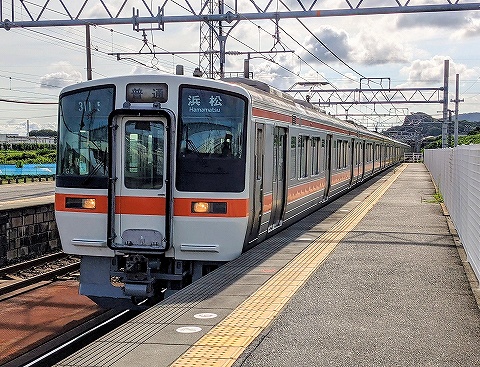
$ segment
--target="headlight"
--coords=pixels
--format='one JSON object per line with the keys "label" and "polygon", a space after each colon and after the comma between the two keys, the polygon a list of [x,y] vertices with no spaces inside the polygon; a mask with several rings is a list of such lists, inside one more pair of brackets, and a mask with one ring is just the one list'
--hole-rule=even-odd
{"label": "headlight", "polygon": [[65,207],[67,208],[80,209],[95,209],[96,207],[96,199],[94,198],[72,198],[70,197],[65,199]]}
{"label": "headlight", "polygon": [[192,202],[191,211],[193,213],[203,213],[222,214],[226,214],[227,212],[227,203],[225,202]]}

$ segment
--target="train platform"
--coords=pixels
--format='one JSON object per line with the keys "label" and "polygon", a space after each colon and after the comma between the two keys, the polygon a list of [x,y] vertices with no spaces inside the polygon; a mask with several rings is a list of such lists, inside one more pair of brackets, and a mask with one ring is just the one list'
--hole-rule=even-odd
{"label": "train platform", "polygon": [[480,311],[474,293],[478,284],[468,277],[461,256],[461,249],[451,233],[441,206],[434,199],[435,188],[423,163],[407,163],[375,178],[332,203],[175,294],[60,362],[56,366],[111,366],[116,367],[149,366],[243,366],[478,366],[480,362]]}

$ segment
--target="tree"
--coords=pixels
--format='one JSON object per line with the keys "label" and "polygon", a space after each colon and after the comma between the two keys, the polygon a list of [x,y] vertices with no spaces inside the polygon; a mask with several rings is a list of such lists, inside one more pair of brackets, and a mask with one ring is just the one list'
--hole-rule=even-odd
{"label": "tree", "polygon": [[33,130],[29,132],[29,136],[34,137],[34,136],[39,137],[55,137],[57,136],[57,132],[55,130],[47,129],[43,129],[39,130]]}

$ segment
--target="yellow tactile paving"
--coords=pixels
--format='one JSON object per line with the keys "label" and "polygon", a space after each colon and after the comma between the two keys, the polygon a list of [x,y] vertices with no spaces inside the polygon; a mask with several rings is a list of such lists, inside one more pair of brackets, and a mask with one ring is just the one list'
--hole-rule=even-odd
{"label": "yellow tactile paving", "polygon": [[[222,321],[221,324],[228,326],[240,328],[246,327],[253,328],[260,328],[265,327],[273,320],[269,319],[260,319],[256,318],[244,319],[238,319],[231,317],[233,318],[227,318]],[[203,337],[194,345],[199,344],[204,345],[203,340],[202,342]]]}
{"label": "yellow tactile paving", "polygon": [[265,303],[264,302],[260,302],[256,299],[255,301],[243,304],[242,308],[251,312],[251,310],[258,310],[261,305],[265,311],[270,311],[277,312],[283,308],[283,305],[278,303],[273,303],[265,305]]}
{"label": "yellow tactile paving", "polygon": [[[208,357],[212,361],[216,359],[238,358],[242,354],[244,349],[243,347],[227,346],[221,346],[198,344],[196,344],[186,351],[183,356],[190,358],[204,358]],[[225,337],[225,341],[231,339],[230,337]],[[178,360],[177,361],[171,366],[175,366]],[[185,366],[185,364],[181,364],[181,366]]]}
{"label": "yellow tactile paving", "polygon": [[209,334],[221,336],[246,336],[257,335],[260,331],[261,333],[261,329],[257,328],[249,327],[240,328],[224,325],[218,325],[215,329],[210,331]]}
{"label": "yellow tactile paving", "polygon": [[210,358],[197,358],[184,357],[182,360],[182,364],[175,363],[170,366],[179,367],[184,366],[197,367],[225,367],[230,366],[237,360],[232,358],[211,360]]}
{"label": "yellow tactile paving", "polygon": [[267,311],[262,309],[255,312],[254,311],[253,313],[251,309],[243,309],[243,308],[240,310],[236,310],[232,312],[231,316],[235,318],[248,319],[254,318],[255,319],[272,319],[277,315],[278,311],[279,310],[269,310]]}
{"label": "yellow tactile paving", "polygon": [[230,347],[245,347],[249,345],[253,340],[252,336],[220,335],[215,335],[207,334],[202,340],[205,345],[209,346],[220,347],[224,346],[226,341]]}
{"label": "yellow tactile paving", "polygon": [[171,365],[175,367],[206,366],[231,366],[247,347],[271,322],[283,308],[297,290],[303,285],[341,241],[363,218],[408,165],[404,164],[395,170],[394,174],[329,230],[318,237],[296,257],[276,273],[234,311],[221,322],[200,339],[176,361]]}

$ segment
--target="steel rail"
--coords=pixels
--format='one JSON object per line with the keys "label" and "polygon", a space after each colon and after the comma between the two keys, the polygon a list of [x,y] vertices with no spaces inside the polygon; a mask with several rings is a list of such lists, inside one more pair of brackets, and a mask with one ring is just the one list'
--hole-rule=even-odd
{"label": "steel rail", "polygon": [[48,280],[52,280],[59,276],[75,271],[78,271],[80,267],[80,261],[64,266],[58,268],[47,272],[24,279],[10,282],[7,284],[0,286],[0,295],[5,295],[7,294],[29,286],[33,284]]}
{"label": "steel rail", "polygon": [[46,263],[68,257],[65,253],[61,252],[45,255],[37,258],[0,268],[0,279],[9,275],[7,274],[12,274],[32,267],[42,265]]}
{"label": "steel rail", "polygon": [[88,343],[103,335],[129,320],[139,313],[131,310],[120,311],[112,309],[104,312],[76,327],[13,359],[3,364],[2,367],[15,367],[19,366],[28,367],[51,366],[83,347]]}

